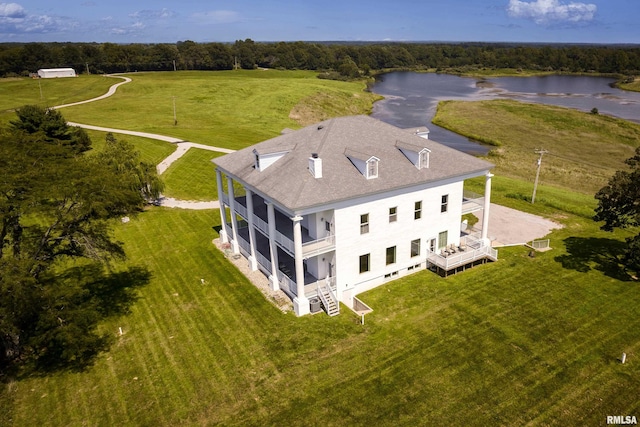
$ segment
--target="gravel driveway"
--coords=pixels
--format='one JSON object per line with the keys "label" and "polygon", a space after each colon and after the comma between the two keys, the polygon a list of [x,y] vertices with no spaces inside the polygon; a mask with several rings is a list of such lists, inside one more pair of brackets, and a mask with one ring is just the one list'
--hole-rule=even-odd
{"label": "gravel driveway", "polygon": [[[542,238],[549,234],[552,230],[562,228],[562,225],[553,221],[538,216],[495,204],[491,204],[490,212],[488,236],[493,242],[494,247],[523,244],[533,240]],[[478,225],[482,224],[483,211],[474,213],[479,219]]]}

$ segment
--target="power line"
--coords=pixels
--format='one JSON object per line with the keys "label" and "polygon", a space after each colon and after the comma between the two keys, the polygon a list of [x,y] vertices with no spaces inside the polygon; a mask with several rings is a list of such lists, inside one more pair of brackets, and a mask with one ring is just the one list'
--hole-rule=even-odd
{"label": "power line", "polygon": [[543,149],[538,150],[536,148],[535,153],[540,155],[540,156],[537,162],[537,168],[532,197],[531,203],[533,204],[535,203],[535,199],[537,188],[540,170],[541,168],[542,158],[544,154],[548,153],[548,151]]}

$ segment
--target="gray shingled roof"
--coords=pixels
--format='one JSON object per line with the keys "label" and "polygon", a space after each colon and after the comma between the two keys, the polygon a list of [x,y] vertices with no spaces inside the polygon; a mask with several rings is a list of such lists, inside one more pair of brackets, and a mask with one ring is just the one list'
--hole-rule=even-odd
{"label": "gray shingled roof", "polygon": [[[490,163],[433,141],[411,134],[404,130],[367,116],[350,116],[335,118],[285,134],[213,160],[222,171],[239,179],[293,212],[365,195],[385,192],[401,188],[463,176],[480,176],[494,166]],[[366,179],[345,155],[347,149],[379,158],[378,178]],[[430,149],[430,168],[418,170],[403,154],[396,145],[397,141]],[[285,151],[293,149],[262,172],[254,169],[254,150],[263,153]],[[317,153],[322,162],[322,178],[315,179],[308,170],[311,153]]]}

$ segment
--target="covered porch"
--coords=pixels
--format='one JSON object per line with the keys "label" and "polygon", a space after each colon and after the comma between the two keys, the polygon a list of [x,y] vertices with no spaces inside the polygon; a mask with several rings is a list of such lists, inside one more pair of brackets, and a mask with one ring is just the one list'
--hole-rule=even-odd
{"label": "covered porch", "polygon": [[[294,257],[288,253],[279,246],[277,246],[278,271],[278,280],[280,289],[284,292],[292,299],[297,296],[297,281]],[[260,233],[256,233],[256,248],[255,252],[258,269],[268,276],[272,274],[272,269],[269,239]],[[334,277],[322,278],[315,277],[305,266],[304,271],[304,293],[307,298],[318,297],[319,287],[324,285],[329,287],[335,294],[336,288],[336,282]],[[238,222],[238,228],[237,233],[240,252],[245,258],[249,259],[251,255],[251,251],[249,239],[249,229],[245,221]]]}

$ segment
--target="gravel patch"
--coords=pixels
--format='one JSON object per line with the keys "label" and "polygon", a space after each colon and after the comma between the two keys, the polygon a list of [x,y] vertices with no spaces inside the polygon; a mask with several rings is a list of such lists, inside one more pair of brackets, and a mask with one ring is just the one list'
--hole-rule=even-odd
{"label": "gravel patch", "polygon": [[[492,241],[492,246],[495,247],[517,245],[523,245],[533,240],[543,238],[555,229],[559,229],[564,227],[560,224],[542,217],[495,204],[491,204],[490,209],[488,236]],[[483,211],[474,213],[479,219],[478,225],[482,225]]]}

